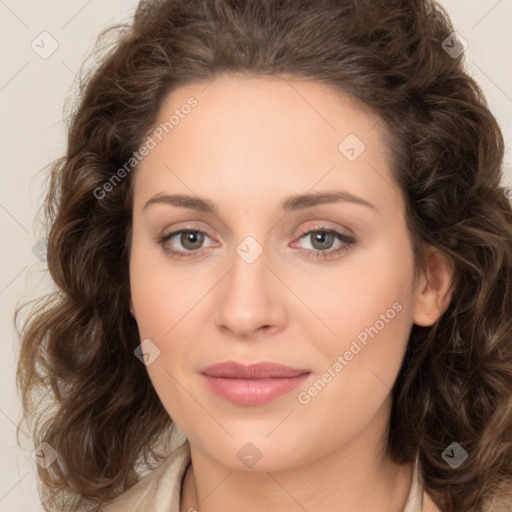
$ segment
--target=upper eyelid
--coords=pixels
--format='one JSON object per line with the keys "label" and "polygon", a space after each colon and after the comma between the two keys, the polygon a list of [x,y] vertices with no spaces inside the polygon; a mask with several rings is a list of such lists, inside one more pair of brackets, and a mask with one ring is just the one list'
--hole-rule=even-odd
{"label": "upper eyelid", "polygon": [[[333,221],[308,221],[313,223],[313,225],[306,228],[302,228],[298,229],[300,237],[310,231],[323,230],[328,230],[340,232],[340,230],[348,232],[346,236],[353,236],[353,231],[346,226],[340,226],[342,227],[328,225]],[[184,231],[196,231],[201,232],[207,235],[211,238],[217,238],[210,234],[209,230],[194,224],[194,220],[193,222],[182,227],[178,227],[168,231],[164,228],[162,231],[164,237],[164,233],[169,234]],[[300,224],[306,224],[309,222],[307,221]],[[342,232],[339,234],[346,234]]]}
{"label": "upper eyelid", "polygon": [[[167,237],[178,233],[187,231],[192,232],[199,232],[204,234],[212,238],[216,238],[209,234],[210,233],[206,229],[194,226],[187,226],[173,229],[168,231],[164,230],[162,235]],[[299,232],[296,236],[303,236],[313,231],[329,231],[338,232],[339,234],[343,234],[339,228],[334,227],[320,223],[310,227],[300,229]],[[347,228],[343,228],[350,232],[353,232]],[[345,236],[349,236],[348,234]]]}
{"label": "upper eyelid", "polygon": [[[300,228],[299,236],[302,236],[311,232],[316,231],[329,231],[336,232],[343,235],[347,236],[351,236],[353,232],[349,229],[345,227],[340,228],[338,227],[334,227],[327,224],[329,223],[325,223],[319,222],[321,223],[316,223],[312,226],[305,228]],[[350,232],[346,234],[342,232],[345,231]]]}

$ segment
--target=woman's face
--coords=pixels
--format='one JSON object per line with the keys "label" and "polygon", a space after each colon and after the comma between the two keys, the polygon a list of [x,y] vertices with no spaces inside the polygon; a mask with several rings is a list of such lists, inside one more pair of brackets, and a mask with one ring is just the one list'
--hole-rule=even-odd
{"label": "woman's face", "polygon": [[[406,227],[403,201],[391,174],[377,119],[348,99],[319,83],[224,75],[212,82],[185,86],[172,92],[162,104],[152,137],[146,140],[146,154],[134,174],[133,230],[130,263],[132,310],[138,325],[149,376],[166,410],[194,446],[224,465],[241,468],[251,457],[262,470],[290,467],[341,447],[356,446],[355,439],[376,439],[384,433],[391,405],[391,389],[400,368],[416,313],[412,246]],[[208,378],[202,374],[205,367],[230,360],[244,364],[272,362],[303,371],[306,375],[286,379],[246,380]]]}

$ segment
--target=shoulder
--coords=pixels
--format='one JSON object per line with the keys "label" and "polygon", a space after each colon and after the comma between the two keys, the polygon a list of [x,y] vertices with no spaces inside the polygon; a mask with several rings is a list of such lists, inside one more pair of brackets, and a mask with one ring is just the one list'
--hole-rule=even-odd
{"label": "shoulder", "polygon": [[166,512],[179,510],[179,503],[182,479],[190,460],[190,448],[187,440],[171,452],[163,462],[155,469],[145,476],[129,489],[101,507],[101,512],[140,512],[140,510],[151,510],[151,512]]}
{"label": "shoulder", "polygon": [[508,512],[512,511],[512,479],[506,479],[495,489],[493,495],[489,501],[485,503],[483,508],[483,512]]}
{"label": "shoulder", "polygon": [[[500,484],[493,495],[490,499],[485,500],[482,508],[482,512],[512,512],[512,480],[507,480]],[[425,490],[424,489],[423,502],[423,512],[441,512],[433,502]]]}

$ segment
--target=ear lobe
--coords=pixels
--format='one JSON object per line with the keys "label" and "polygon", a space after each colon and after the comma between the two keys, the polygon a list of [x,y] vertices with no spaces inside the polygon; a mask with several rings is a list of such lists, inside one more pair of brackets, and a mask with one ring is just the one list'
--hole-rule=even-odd
{"label": "ear lobe", "polygon": [[416,288],[414,293],[415,297],[414,302],[414,314],[413,319],[414,323],[420,326],[432,326],[446,310],[450,303],[452,297],[453,271],[453,265],[449,257],[444,254],[436,248],[429,246],[426,250],[425,258],[426,262],[426,271],[422,275]]}

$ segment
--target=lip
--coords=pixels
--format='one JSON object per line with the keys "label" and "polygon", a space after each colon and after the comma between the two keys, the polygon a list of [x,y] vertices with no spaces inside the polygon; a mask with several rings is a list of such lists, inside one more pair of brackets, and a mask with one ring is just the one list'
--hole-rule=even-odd
{"label": "lip", "polygon": [[276,398],[293,390],[305,381],[311,375],[311,371],[306,369],[297,369],[276,363],[264,362],[245,365],[232,361],[227,361],[207,367],[201,372],[210,390],[218,396],[232,403],[239,405],[252,406],[265,404]]}

